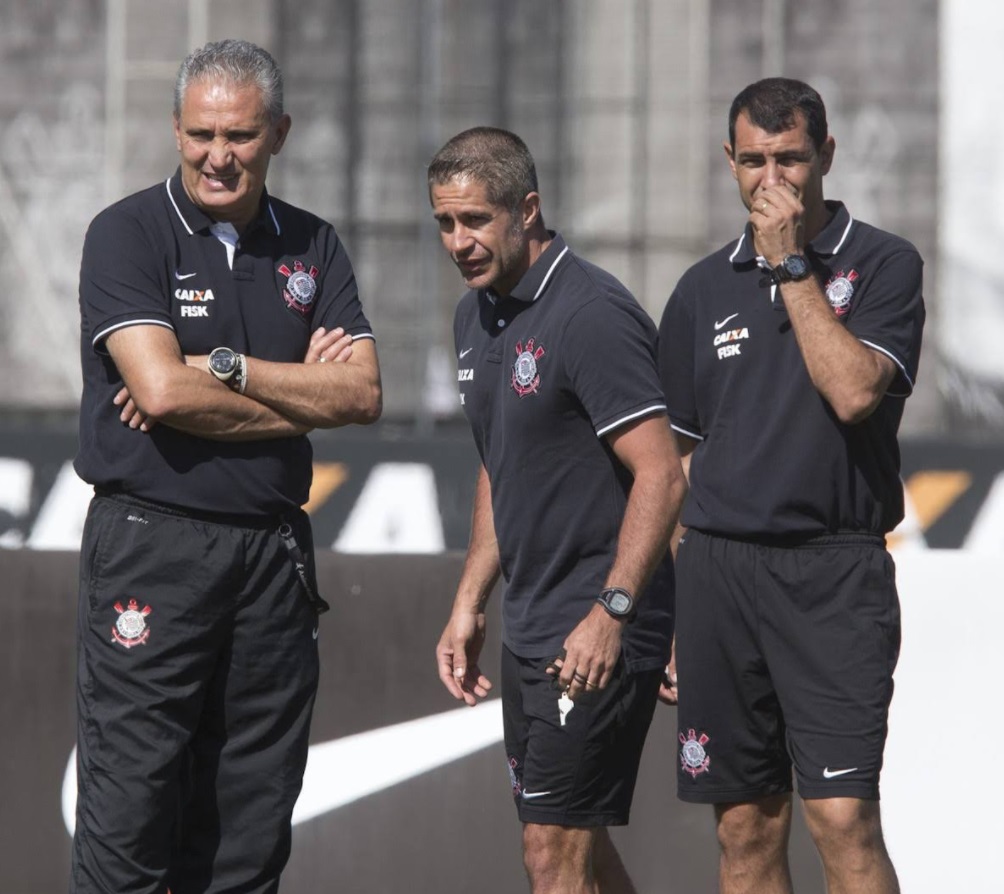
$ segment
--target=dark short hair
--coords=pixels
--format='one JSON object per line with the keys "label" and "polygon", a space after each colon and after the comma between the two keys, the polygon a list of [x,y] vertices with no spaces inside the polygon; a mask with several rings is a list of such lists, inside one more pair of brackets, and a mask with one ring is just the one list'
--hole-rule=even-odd
{"label": "dark short hair", "polygon": [[181,64],[176,78],[174,94],[174,115],[180,117],[182,101],[189,85],[194,82],[205,80],[216,80],[237,85],[250,85],[259,88],[265,112],[273,123],[283,115],[283,80],[281,70],[273,57],[265,50],[249,41],[232,39],[225,39],[220,41],[209,43],[191,53]]}
{"label": "dark short hair", "polygon": [[481,126],[463,131],[447,142],[434,156],[428,168],[428,187],[445,184],[455,179],[473,179],[485,185],[488,200],[493,204],[513,212],[518,210],[522,201],[529,193],[539,191],[534,161],[525,143],[516,135],[500,128]]}
{"label": "dark short hair", "polygon": [[825,106],[818,92],[803,82],[789,78],[775,77],[761,80],[748,86],[735,97],[729,112],[729,139],[731,147],[735,147],[735,126],[740,113],[745,113],[753,125],[773,135],[797,127],[797,114],[801,113],[805,118],[808,134],[818,152],[828,136]]}

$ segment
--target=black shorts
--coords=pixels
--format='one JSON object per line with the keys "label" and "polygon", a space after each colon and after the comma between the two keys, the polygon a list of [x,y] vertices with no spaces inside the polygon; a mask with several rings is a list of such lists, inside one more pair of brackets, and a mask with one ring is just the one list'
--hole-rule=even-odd
{"label": "black shorts", "polygon": [[[273,893],[290,852],[290,817],[300,789],[307,753],[309,725],[318,679],[317,614],[307,600],[289,554],[271,523],[229,524],[186,515],[124,497],[96,497],[91,503],[82,541],[78,625],[78,794],[71,889],[74,894],[126,890],[134,892],[233,890]],[[301,512],[292,517],[301,547],[311,556],[309,522]]]}
{"label": "black shorts", "polygon": [[714,803],[745,801],[792,790],[793,767],[802,798],[852,797],[877,800],[895,666],[900,647],[900,615],[893,562],[880,537],[839,535],[796,547],[775,547],[717,537],[693,530],[686,532],[677,556],[678,591],[676,660],[679,683],[679,742],[678,795],[687,802]]}
{"label": "black shorts", "polygon": [[552,824],[576,827],[594,827],[627,824],[643,745],[654,711],[662,670],[627,673],[621,659],[606,689],[581,694],[574,702],[560,701],[562,694],[545,670],[550,659],[521,659],[503,646],[501,676],[505,739],[510,781],[520,820],[525,823]]}

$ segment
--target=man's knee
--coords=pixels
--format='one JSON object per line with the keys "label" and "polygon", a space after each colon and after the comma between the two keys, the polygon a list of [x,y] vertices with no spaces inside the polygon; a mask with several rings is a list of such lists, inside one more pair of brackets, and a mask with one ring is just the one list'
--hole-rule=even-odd
{"label": "man's knee", "polygon": [[726,859],[743,860],[753,858],[767,862],[786,852],[791,822],[791,800],[789,795],[785,794],[750,802],[716,805],[718,842]]}
{"label": "man's knee", "polygon": [[591,872],[591,858],[595,830],[554,825],[526,823],[523,832],[523,851],[524,863],[533,891],[546,891],[558,888],[573,879],[589,879]]}
{"label": "man's knee", "polygon": [[831,851],[849,854],[855,851],[884,850],[880,816],[879,802],[854,798],[828,798],[803,801],[807,826],[820,852]]}

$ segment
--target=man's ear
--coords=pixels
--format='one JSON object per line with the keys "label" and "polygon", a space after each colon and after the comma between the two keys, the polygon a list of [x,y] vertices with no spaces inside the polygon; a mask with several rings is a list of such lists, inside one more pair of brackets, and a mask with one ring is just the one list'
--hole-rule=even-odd
{"label": "man's ear", "polygon": [[287,114],[283,114],[276,123],[272,125],[273,135],[274,141],[271,150],[271,155],[277,155],[281,150],[291,127],[291,117]]}
{"label": "man's ear", "polygon": [[726,140],[722,145],[728,160],[733,177],[738,180],[733,150],[731,144]]}
{"label": "man's ear", "polygon": [[539,221],[540,217],[540,195],[536,192],[530,192],[524,199],[522,205],[522,223],[524,230],[529,229]]}
{"label": "man's ear", "polygon": [[819,153],[821,161],[821,170],[823,175],[827,174],[831,168],[835,152],[835,141],[832,136],[828,136],[824,143],[820,148]]}

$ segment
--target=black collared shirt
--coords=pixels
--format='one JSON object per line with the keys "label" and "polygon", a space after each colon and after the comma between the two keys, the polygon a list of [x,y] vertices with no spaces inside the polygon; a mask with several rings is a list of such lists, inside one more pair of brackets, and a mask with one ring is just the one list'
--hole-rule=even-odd
{"label": "black collared shirt", "polygon": [[922,296],[922,258],[906,240],[852,219],[842,203],[827,202],[832,219],[805,251],[836,315],[861,342],[893,359],[899,372],[872,416],[857,425],[843,425],[811,382],[777,287],[765,283],[749,225],[740,240],[705,258],[685,273],[667,304],[660,326],[660,372],[672,423],[677,430],[700,441],[691,458],[689,495],[683,510],[682,523],[699,529],[739,537],[801,537],[848,531],[885,534],[904,517],[897,432],[905,403],[916,377],[925,312]]}
{"label": "black collared shirt", "polygon": [[[555,656],[573,627],[589,612],[611,566],[632,477],[616,457],[604,436],[633,420],[666,412],[655,364],[655,326],[624,286],[609,274],[573,255],[559,235],[549,245],[506,299],[483,291],[470,291],[459,301],[454,326],[460,397],[491,484],[495,528],[506,586],[503,604],[503,640],[514,653],[527,658]],[[672,585],[663,578],[641,600],[641,614],[624,632],[624,655],[631,669],[660,666],[668,654]]]}
{"label": "black collared shirt", "polygon": [[263,193],[259,215],[238,240],[231,227],[231,247],[215,235],[221,228],[193,204],[183,188],[179,171],[168,181],[128,197],[101,212],[92,222],[85,239],[80,279],[81,343],[83,378],[79,451],[74,465],[79,476],[91,484],[122,490],[143,498],[199,510],[257,515],[277,513],[307,501],[312,471],[312,450],[305,436],[236,443],[201,439],[161,424],[145,435],[122,424],[112,400],[123,383],[103,341],[114,330],[135,325],[160,325],[175,332],[183,354],[206,354],[221,345],[267,361],[302,362],[313,330],[341,326],[355,337],[373,337],[362,310],[350,261],[332,226],[315,216]]}

